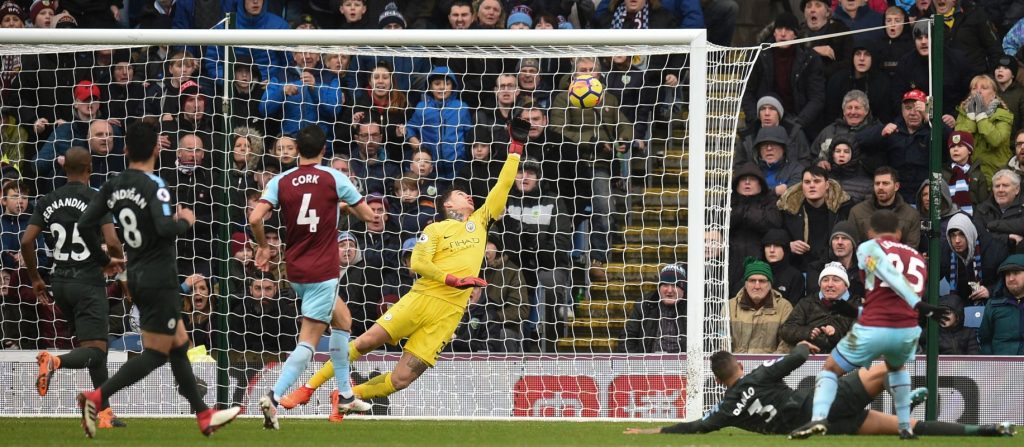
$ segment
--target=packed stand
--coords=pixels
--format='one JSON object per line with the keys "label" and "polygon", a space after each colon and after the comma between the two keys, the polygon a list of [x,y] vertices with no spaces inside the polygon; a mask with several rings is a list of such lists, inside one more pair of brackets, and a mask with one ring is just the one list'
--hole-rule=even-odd
{"label": "packed stand", "polygon": [[[732,343],[738,352],[783,352],[805,340],[827,353],[850,328],[849,308],[859,306],[866,293],[857,257],[857,245],[873,236],[868,231],[870,217],[878,210],[890,210],[898,217],[901,242],[926,254],[931,240],[939,239],[939,302],[952,310],[952,317],[940,325],[939,353],[1024,355],[1024,330],[1019,323],[1023,293],[1017,277],[1024,248],[1024,200],[1020,196],[1020,168],[1024,155],[1022,88],[1019,80],[1022,15],[1018,8],[991,11],[990,2],[960,0],[891,2],[801,0],[802,18],[783,12],[760,34],[773,46],[760,54],[742,103],[746,125],[736,140],[730,266]],[[930,23],[921,20],[937,13],[944,16],[943,109],[934,111],[928,101]],[[940,116],[942,191],[932,191],[929,184],[933,113]],[[885,26],[881,29],[787,45],[792,40]],[[932,227],[929,210],[938,194],[940,226]],[[924,286],[923,271],[907,279]]]}
{"label": "packed stand", "polygon": [[[238,383],[247,383],[256,369],[294,348],[299,304],[287,280],[282,237],[285,223],[275,213],[266,222],[271,258],[270,272],[257,270],[247,218],[271,177],[294,167],[299,159],[293,133],[307,125],[319,126],[328,136],[325,163],[349,176],[382,221],[368,224],[347,216],[340,222],[341,288],[354,319],[353,336],[362,333],[409,289],[415,276],[410,267],[411,248],[425,226],[443,217],[434,200],[455,186],[483,202],[508,151],[508,120],[519,117],[532,123],[524,157],[504,215],[491,230],[481,275],[490,285],[475,292],[450,350],[474,352],[553,351],[574,317],[574,305],[592,281],[610,281],[606,268],[613,245],[621,241],[621,217],[629,210],[624,196],[643,192],[643,174],[630,161],[665,154],[650,141],[667,139],[667,121],[684,109],[686,72],[684,56],[472,59],[358,55],[264,50],[190,45],[4,56],[0,73],[3,198],[2,235],[2,340],[4,348],[65,348],[75,345],[59,308],[35,295],[20,256],[21,235],[39,197],[65,184],[64,159],[69,148],[84,147],[92,156],[91,187],[97,187],[126,168],[123,134],[127,126],[141,120],[155,122],[161,130],[157,175],[177,203],[194,211],[197,224],[176,244],[185,321],[193,346],[212,352],[227,348]],[[731,43],[739,5],[733,0],[691,2],[454,0],[433,2],[344,0],[339,2],[282,0],[139,2],[102,2],[19,0],[0,5],[0,26],[14,28],[132,28],[223,29],[225,12],[235,13],[234,29],[574,29],[642,29],[709,28],[711,43]],[[662,310],[650,310],[677,323],[654,325],[672,339],[625,350],[629,352],[685,351],[684,268],[672,266],[663,275]],[[112,349],[140,350],[139,315],[122,277],[108,280]],[[565,92],[574,76],[593,74],[606,84],[603,108],[573,109]],[[37,259],[46,277],[52,240],[39,238]],[[627,333],[652,328],[639,303]]]}

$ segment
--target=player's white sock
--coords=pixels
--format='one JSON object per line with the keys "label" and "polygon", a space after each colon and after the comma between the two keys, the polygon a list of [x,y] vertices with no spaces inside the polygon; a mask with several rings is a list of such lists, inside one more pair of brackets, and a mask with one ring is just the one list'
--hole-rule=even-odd
{"label": "player's white sock", "polygon": [[898,426],[900,430],[910,430],[910,409],[911,397],[910,393],[911,381],[909,373],[905,370],[900,371],[890,372],[886,374],[895,406],[896,415],[898,419]]}
{"label": "player's white sock", "polygon": [[352,392],[350,380],[349,355],[349,342],[350,334],[348,331],[332,328],[329,343],[330,356],[334,366],[334,371],[338,389],[341,396],[345,398],[352,397]]}
{"label": "player's white sock", "polygon": [[312,345],[301,341],[288,358],[283,367],[281,375],[275,384],[273,389],[275,397],[285,395],[287,391],[291,386],[304,371],[313,355],[314,349]]}
{"label": "player's white sock", "polygon": [[831,371],[823,370],[817,374],[815,384],[815,390],[812,409],[812,421],[818,421],[827,419],[830,409],[834,401],[837,389],[837,375]]}

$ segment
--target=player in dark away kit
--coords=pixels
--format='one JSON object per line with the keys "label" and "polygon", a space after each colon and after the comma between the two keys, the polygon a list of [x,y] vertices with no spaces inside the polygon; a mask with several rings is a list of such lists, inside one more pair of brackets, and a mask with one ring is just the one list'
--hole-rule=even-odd
{"label": "player in dark away kit", "polygon": [[[56,369],[87,369],[93,385],[97,387],[107,380],[107,341],[109,334],[109,308],[103,274],[113,274],[120,270],[120,259],[114,261],[102,268],[90,260],[90,252],[81,239],[77,224],[79,219],[91,201],[98,193],[89,186],[88,180],[91,173],[91,154],[81,147],[75,147],[66,152],[64,167],[69,182],[40,199],[22,237],[21,252],[37,299],[44,304],[50,302],[46,284],[39,273],[36,255],[36,241],[39,234],[45,232],[47,243],[53,253],[54,265],[51,277],[53,299],[71,326],[80,347],[58,357],[42,350],[37,356],[39,372],[35,383],[40,396],[46,396]],[[100,231],[114,259],[123,257],[115,229],[109,214],[102,217]],[[99,416],[99,429],[126,425],[114,417],[108,401],[104,398]]]}
{"label": "player in dark away kit", "polygon": [[107,265],[112,261],[101,249],[97,235],[104,216],[110,214],[118,221],[130,261],[127,270],[129,291],[139,309],[144,350],[141,354],[128,360],[115,375],[94,390],[78,393],[78,401],[82,409],[82,425],[89,437],[95,436],[97,412],[103,399],[141,380],[168,361],[181,394],[188,400],[202,433],[207,436],[233,420],[241,410],[238,406],[219,411],[210,409],[202,399],[187,355],[189,340],[181,319],[182,303],[177,275],[176,237],[186,232],[195,221],[193,211],[172,204],[170,194],[161,178],[153,174],[159,148],[157,128],[146,122],[140,122],[129,127],[126,133],[126,149],[129,166],[123,173],[105,183],[78,223],[80,233],[91,254],[90,259],[100,265]]}
{"label": "player in dark away kit", "polygon": [[[813,389],[792,390],[783,379],[806,362],[813,348],[816,353],[818,348],[806,342],[800,342],[788,355],[766,363],[745,374],[742,366],[731,353],[720,351],[711,356],[711,367],[717,381],[728,387],[721,401],[702,419],[660,428],[626,430],[626,434],[650,434],[657,433],[696,434],[712,432],[729,426],[764,434],[786,434],[802,424],[810,416],[813,403]],[[883,380],[887,372],[885,365],[880,364],[868,369],[861,369],[840,379],[836,399],[828,418],[830,426],[829,434],[870,435],[898,433],[898,424],[895,416],[866,408],[883,389]],[[979,426],[930,421],[916,421],[915,432],[921,435],[982,436],[1011,436],[1015,433],[1010,421],[992,425]]]}

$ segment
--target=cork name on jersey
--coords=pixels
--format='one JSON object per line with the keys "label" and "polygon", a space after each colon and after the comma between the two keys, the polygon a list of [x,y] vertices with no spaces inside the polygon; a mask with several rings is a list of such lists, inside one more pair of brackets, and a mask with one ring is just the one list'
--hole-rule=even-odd
{"label": "cork name on jersey", "polygon": [[84,213],[88,205],[89,204],[75,197],[68,197],[59,199],[47,206],[43,212],[43,216],[44,220],[49,221],[52,214],[61,208],[70,207],[74,208]]}
{"label": "cork name on jersey", "polygon": [[305,174],[293,178],[291,182],[293,186],[299,186],[305,184],[318,184],[320,176],[316,174]]}
{"label": "cork name on jersey", "polygon": [[146,208],[147,202],[136,190],[137,189],[133,187],[128,189],[121,189],[115,190],[107,201],[108,208],[114,208],[115,203],[120,200],[129,200],[133,202],[143,209]]}

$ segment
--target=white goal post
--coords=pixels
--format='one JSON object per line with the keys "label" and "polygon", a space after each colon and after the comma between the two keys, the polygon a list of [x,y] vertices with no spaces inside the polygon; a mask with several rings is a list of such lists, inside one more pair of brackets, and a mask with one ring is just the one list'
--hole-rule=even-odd
{"label": "white goal post", "polygon": [[[639,103],[652,111],[636,140],[645,141],[617,158],[625,186],[612,192],[610,216],[588,215],[582,205],[567,217],[575,226],[567,236],[583,240],[571,247],[587,268],[595,216],[613,222],[608,234],[619,233],[626,241],[621,247],[610,241],[606,281],[573,277],[570,291],[583,297],[573,304],[576,315],[559,325],[562,342],[550,351],[491,353],[481,351],[443,356],[435,369],[425,373],[423,382],[392,397],[392,414],[404,416],[501,417],[523,416],[672,418],[683,413],[688,420],[699,418],[722,392],[714,387],[707,359],[716,350],[729,348],[727,301],[729,210],[733,147],[740,116],[740,101],[759,48],[732,49],[708,45],[705,30],[540,30],[523,32],[502,30],[377,30],[355,31],[313,30],[207,30],[0,29],[0,55],[7,56],[170,45],[246,47],[285,52],[299,51],[356,56],[393,56],[438,59],[611,58],[618,55],[635,56],[643,68],[650,56],[681,54],[685,63],[678,83],[685,92],[678,99],[663,100],[663,86],[647,86],[658,92],[653,103]],[[679,354],[640,354],[604,352],[597,345],[616,352],[629,311],[658,286],[658,271],[665,265],[679,263],[687,269],[685,346]],[[617,377],[665,377],[682,375],[686,410],[671,402],[631,401],[633,406],[653,405],[657,410],[612,411]],[[577,390],[545,395],[528,402],[528,410],[517,407],[525,377],[594,377],[594,399],[597,411],[577,402]],[[58,380],[60,403],[35,398],[32,383],[13,375],[14,387],[27,396],[15,410],[17,414],[65,413],[74,405],[65,395],[75,386],[87,386],[87,375],[61,371]],[[180,414],[181,408],[168,374],[161,374],[139,386],[152,386],[163,405],[148,409],[132,406],[126,398],[113,400],[128,408],[124,412]],[[390,353],[355,362],[353,371],[388,370],[395,360]],[[249,387],[266,387],[281,369],[270,361],[247,379]],[[213,103],[230,103],[230,78],[208,80],[218,88]],[[206,364],[198,374],[210,384],[208,399],[215,398],[220,376]],[[232,253],[214,253],[211,261],[229,263]],[[231,244],[213,229],[214,246]],[[585,194],[565,196],[566,201],[587,202]],[[594,144],[630,144],[598,137]],[[230,163],[231,147],[223,148],[225,167]],[[611,340],[606,346],[597,342],[599,332]],[[666,106],[668,115],[658,116],[653,110]],[[30,364],[4,370],[31,371]],[[590,344],[567,342],[570,338],[591,340]],[[212,226],[232,224],[214,217]],[[554,84],[551,97],[564,90]],[[717,237],[708,248],[706,234]],[[522,307],[537,308],[538,303],[524,302]],[[651,129],[660,126],[665,134],[659,136]],[[152,394],[132,393],[133,399]],[[592,370],[574,369],[574,363]],[[314,414],[320,406],[301,414]],[[231,133],[230,125],[218,132]]]}

